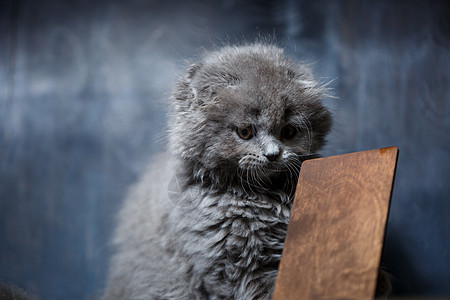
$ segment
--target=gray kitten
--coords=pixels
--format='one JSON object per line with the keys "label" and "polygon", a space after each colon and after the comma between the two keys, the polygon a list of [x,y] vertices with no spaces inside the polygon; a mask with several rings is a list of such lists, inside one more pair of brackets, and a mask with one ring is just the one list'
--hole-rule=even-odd
{"label": "gray kitten", "polygon": [[180,81],[172,98],[173,112],[169,125],[170,132],[169,153],[157,157],[141,180],[130,192],[120,213],[120,221],[114,240],[117,251],[113,257],[105,299],[270,299],[287,229],[292,202],[301,162],[315,154],[323,144],[331,124],[330,112],[320,103],[325,92],[306,67],[288,60],[281,49],[273,45],[255,44],[236,47],[229,47],[207,54],[200,63],[194,64]]}

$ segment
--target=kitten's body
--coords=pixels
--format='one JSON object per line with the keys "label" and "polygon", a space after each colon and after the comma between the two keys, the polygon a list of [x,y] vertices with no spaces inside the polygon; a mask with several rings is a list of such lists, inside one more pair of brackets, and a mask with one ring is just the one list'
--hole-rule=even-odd
{"label": "kitten's body", "polygon": [[170,153],[156,158],[142,179],[131,191],[120,214],[120,221],[114,241],[118,251],[113,258],[105,299],[265,299],[270,298],[286,233],[294,190],[301,161],[321,147],[330,126],[330,115],[320,102],[323,90],[311,76],[308,70],[287,60],[277,46],[257,45],[227,48],[208,54],[201,63],[194,65],[180,82],[173,97],[174,110],[170,123]]}

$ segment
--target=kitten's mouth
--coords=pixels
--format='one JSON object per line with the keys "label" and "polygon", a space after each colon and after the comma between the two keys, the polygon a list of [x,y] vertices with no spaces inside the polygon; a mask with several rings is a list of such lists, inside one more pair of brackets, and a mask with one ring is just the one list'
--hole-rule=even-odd
{"label": "kitten's mouth", "polygon": [[238,167],[239,165],[238,172],[242,181],[254,185],[270,187],[276,182],[279,184],[286,180],[290,182],[295,181],[298,177],[301,161],[297,156],[291,156],[290,159],[280,159],[271,161],[264,159],[260,156],[250,154],[245,156],[239,160]]}
{"label": "kitten's mouth", "polygon": [[239,167],[239,171],[242,175],[249,176],[257,180],[264,181],[269,180],[269,181],[282,175],[289,172],[293,174],[297,172],[296,168],[292,167],[288,167],[287,165],[280,162],[268,162],[261,165],[242,165]]}
{"label": "kitten's mouth", "polygon": [[242,187],[247,191],[263,190],[268,192],[272,191],[281,190],[289,194],[294,192],[299,173],[297,169],[293,169],[293,167],[288,167],[282,164],[276,164],[272,162],[257,168],[248,168],[244,169],[240,168],[238,172]]}

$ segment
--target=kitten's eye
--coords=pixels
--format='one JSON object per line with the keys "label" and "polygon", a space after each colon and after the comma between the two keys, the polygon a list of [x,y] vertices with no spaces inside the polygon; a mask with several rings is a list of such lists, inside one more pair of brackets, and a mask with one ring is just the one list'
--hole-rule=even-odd
{"label": "kitten's eye", "polygon": [[242,128],[238,128],[237,131],[237,135],[238,133],[239,137],[245,140],[248,140],[252,138],[253,136],[253,131],[251,126],[249,126]]}
{"label": "kitten's eye", "polygon": [[297,129],[293,126],[289,124],[289,125],[284,126],[281,131],[281,136],[285,139],[289,139],[293,138],[296,134],[297,133]]}

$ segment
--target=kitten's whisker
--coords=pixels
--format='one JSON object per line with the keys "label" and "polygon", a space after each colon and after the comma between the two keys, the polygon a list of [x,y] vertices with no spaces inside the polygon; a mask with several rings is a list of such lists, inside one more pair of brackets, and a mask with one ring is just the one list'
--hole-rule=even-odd
{"label": "kitten's whisker", "polygon": [[[252,180],[252,169],[245,168],[241,168],[242,172],[242,175],[239,176],[241,180],[240,179],[240,184],[246,194],[255,194],[255,191],[252,189],[254,188],[258,188],[258,186],[253,184],[251,178]],[[248,187],[248,192],[247,190]],[[245,176],[244,174],[245,172]]]}
{"label": "kitten's whisker", "polygon": [[307,125],[306,123],[306,127],[309,140],[308,139],[309,143],[309,147],[308,151],[309,153],[312,147],[312,125],[309,119],[306,115],[303,114],[304,118],[308,123]]}
{"label": "kitten's whisker", "polygon": [[244,182],[245,183],[244,175],[245,169],[239,168],[237,169],[242,171],[239,174],[240,181],[239,179],[239,181],[243,191],[245,194],[249,194],[248,190],[247,192]]}
{"label": "kitten's whisker", "polygon": [[297,117],[296,115],[295,118],[300,122],[298,123],[303,124],[304,130],[305,128],[307,132],[308,144],[308,151],[309,153],[312,147],[312,143],[313,138],[312,134],[313,128],[312,130],[312,125],[308,117],[302,112],[298,110],[296,110]]}
{"label": "kitten's whisker", "polygon": [[259,177],[258,179],[257,172],[256,173],[255,169],[251,169],[251,175],[252,183],[254,183],[257,185],[255,186],[260,186]]}

